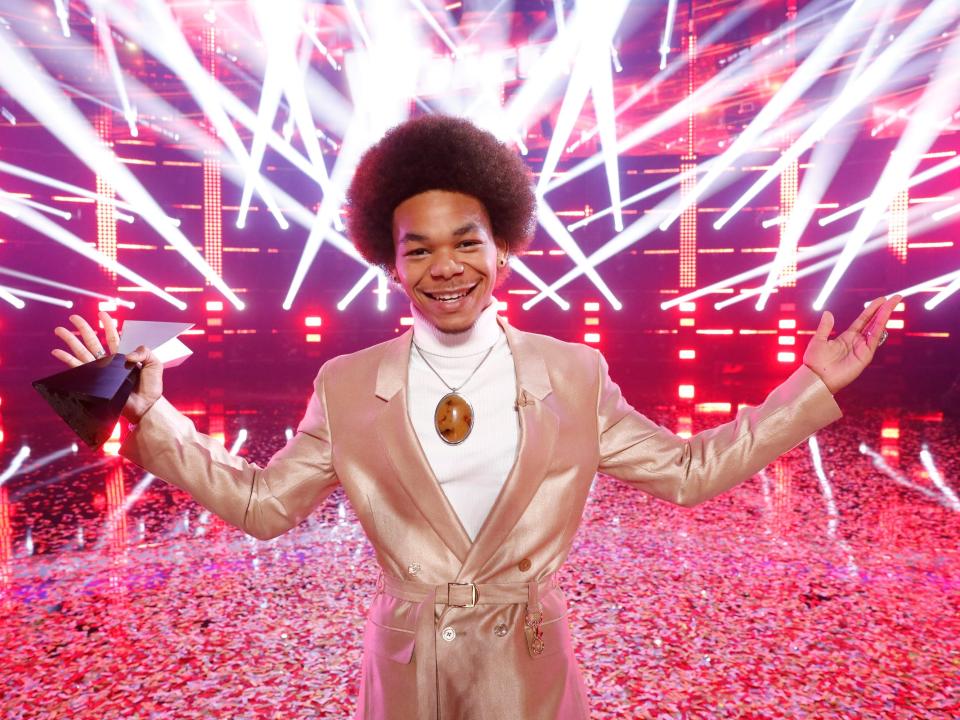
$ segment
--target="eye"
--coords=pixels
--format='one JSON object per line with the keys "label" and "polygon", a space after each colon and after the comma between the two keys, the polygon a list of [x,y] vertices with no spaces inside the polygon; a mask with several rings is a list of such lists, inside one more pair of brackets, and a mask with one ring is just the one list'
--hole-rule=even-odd
{"label": "eye", "polygon": [[405,253],[405,257],[410,257],[426,255],[427,251],[425,248],[415,248]]}
{"label": "eye", "polygon": [[480,245],[482,244],[482,241],[474,239],[469,240],[464,240],[459,243],[459,247],[464,248],[468,248]]}

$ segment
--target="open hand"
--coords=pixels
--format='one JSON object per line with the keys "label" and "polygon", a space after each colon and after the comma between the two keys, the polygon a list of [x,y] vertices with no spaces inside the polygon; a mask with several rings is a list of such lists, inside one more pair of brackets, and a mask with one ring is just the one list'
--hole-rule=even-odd
{"label": "open hand", "polygon": [[881,341],[885,326],[893,310],[902,298],[898,294],[888,299],[881,297],[872,301],[846,331],[831,340],[830,335],[835,320],[831,312],[825,311],[822,316],[818,328],[806,347],[803,357],[804,364],[818,374],[830,391],[834,394],[858,377],[872,360],[875,352]]}
{"label": "open hand", "polygon": [[[116,352],[119,347],[120,340],[115,321],[105,312],[101,311],[98,316],[105,330],[106,351],[94,330],[80,315],[72,315],[68,318],[80,332],[80,340],[65,327],[58,327],[53,331],[67,346],[70,352],[58,348],[51,351],[52,355],[72,368]],[[121,414],[130,422],[137,423],[162,394],[162,378],[163,366],[159,359],[146,347],[142,346],[127,355],[125,360],[141,364],[141,373],[137,384],[127,401]]]}

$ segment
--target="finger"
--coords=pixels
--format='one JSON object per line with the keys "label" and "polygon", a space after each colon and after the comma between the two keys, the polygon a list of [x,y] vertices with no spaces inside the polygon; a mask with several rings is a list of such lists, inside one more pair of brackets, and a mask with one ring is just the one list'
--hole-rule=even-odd
{"label": "finger", "polygon": [[871,319],[865,332],[871,338],[875,335],[879,337],[884,329],[892,313],[902,298],[901,296],[896,295],[883,302]]}
{"label": "finger", "polygon": [[61,327],[57,327],[54,331],[55,335],[65,343],[76,358],[83,362],[89,362],[95,359],[93,355],[74,334],[65,328]]}
{"label": "finger", "polygon": [[141,345],[134,351],[127,354],[125,359],[130,362],[142,363],[145,365],[152,365],[158,363],[159,360],[148,347]]}
{"label": "finger", "polygon": [[107,345],[111,354],[117,352],[120,342],[116,321],[105,311],[100,311],[98,316],[104,328]]}
{"label": "finger", "polygon": [[814,336],[822,340],[828,340],[834,325],[835,320],[834,317],[830,311],[825,311],[824,310]]}
{"label": "finger", "polygon": [[71,367],[76,367],[84,363],[73,355],[61,349],[53,349],[51,352],[54,357]]}
{"label": "finger", "polygon": [[873,300],[864,310],[851,325],[849,329],[858,333],[862,332],[865,327],[876,311],[884,303],[884,298],[880,297]]}
{"label": "finger", "polygon": [[79,331],[84,344],[94,357],[99,357],[103,355],[104,351],[101,343],[96,333],[87,322],[84,318],[78,315],[71,315],[69,318]]}

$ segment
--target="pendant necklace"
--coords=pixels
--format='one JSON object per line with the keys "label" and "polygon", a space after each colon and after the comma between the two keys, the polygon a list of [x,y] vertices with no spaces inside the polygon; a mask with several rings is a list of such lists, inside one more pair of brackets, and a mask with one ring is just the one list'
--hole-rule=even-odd
{"label": "pendant necklace", "polygon": [[472,431],[474,418],[473,409],[469,402],[458,393],[472,378],[490,355],[496,344],[492,345],[486,352],[483,357],[466,379],[457,388],[450,385],[429,362],[417,344],[413,343],[414,347],[427,366],[450,391],[442,397],[435,408],[434,417],[435,428],[440,438],[448,445],[457,445],[465,441]]}

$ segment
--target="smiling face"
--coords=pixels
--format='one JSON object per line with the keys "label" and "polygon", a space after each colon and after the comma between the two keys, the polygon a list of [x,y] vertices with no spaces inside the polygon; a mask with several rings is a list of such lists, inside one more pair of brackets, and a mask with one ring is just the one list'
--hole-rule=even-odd
{"label": "smiling face", "polygon": [[441,331],[453,333],[468,330],[491,301],[493,291],[498,279],[498,258],[505,257],[505,248],[494,239],[489,218],[483,204],[474,197],[454,192],[431,190],[409,198],[395,208],[393,215],[393,231],[396,278],[410,299],[423,315]]}

